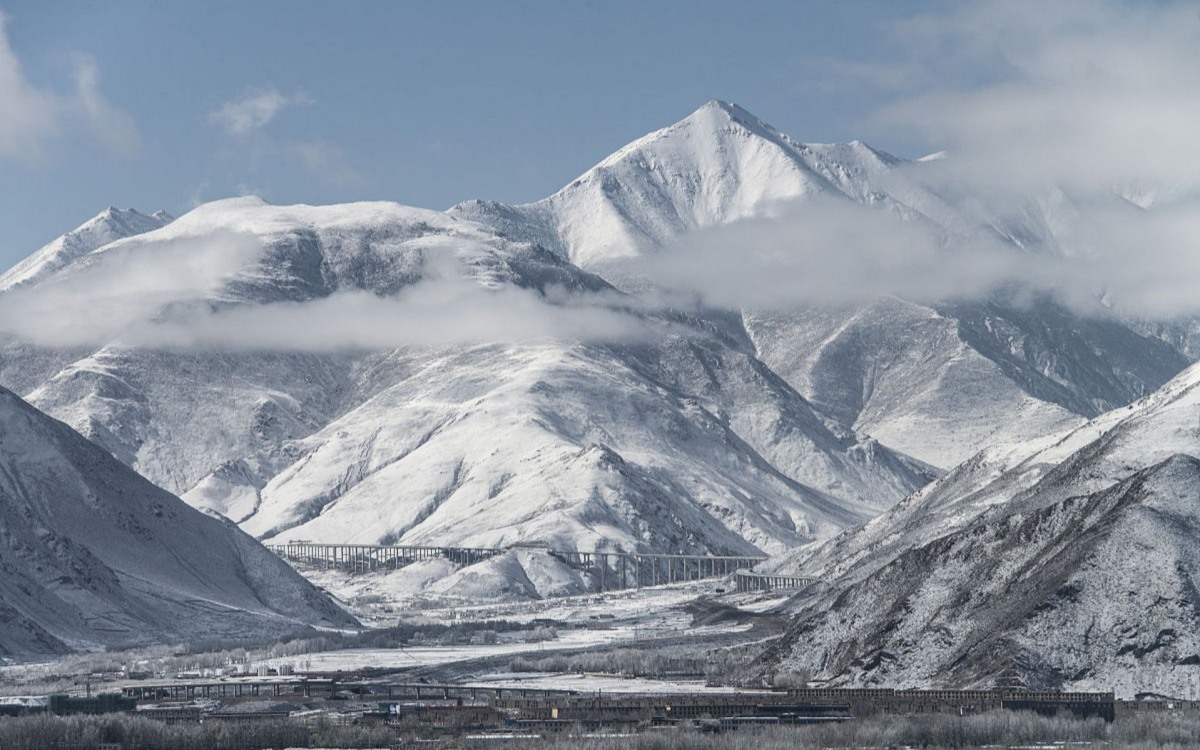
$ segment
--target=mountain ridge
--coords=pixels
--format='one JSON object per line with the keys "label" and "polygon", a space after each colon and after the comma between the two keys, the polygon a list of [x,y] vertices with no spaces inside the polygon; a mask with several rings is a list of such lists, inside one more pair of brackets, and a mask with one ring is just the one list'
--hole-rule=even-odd
{"label": "mountain ridge", "polygon": [[[182,242],[188,263],[230,261],[227,271],[157,303],[174,312],[284,310],[358,291],[398,304],[424,289],[468,287],[467,306],[519,291],[545,308],[537,316],[580,310],[555,295],[592,295],[624,307],[623,318],[656,333],[631,341],[517,340],[499,343],[432,343],[368,350],[255,351],[138,346],[117,340],[92,349],[31,389],[30,398],[151,478],[198,506],[226,514],[258,536],[494,546],[529,540],[646,550],[774,551],[827,536],[863,520],[930,479],[936,472],[837,425],[756,360],[736,318],[649,309],[599,278],[540,248],[445,214],[385,203],[325,207],[273,206],[253,198],[208,204],[161,229],[109,244],[40,285],[80,284],[110,261],[140,267]],[[602,517],[609,534],[597,534],[590,519]]]}
{"label": "mountain ridge", "polygon": [[[800,300],[792,310],[757,310],[749,303],[739,312],[758,356],[821,410],[909,456],[946,470],[969,458],[990,439],[1013,443],[1071,426],[1135,399],[1166,382],[1190,362],[1189,354],[1135,321],[1127,324],[1109,313],[1079,314],[1045,295],[1034,295],[1031,302],[1003,297],[933,304],[898,300],[903,310],[883,300],[823,309]],[[992,208],[970,196],[947,197],[918,179],[925,164],[900,159],[857,141],[846,144],[801,144],[735,105],[714,100],[677,123],[627,144],[548,198],[518,207],[481,201],[460,204],[447,212],[494,225],[507,235],[539,243],[635,293],[645,285],[629,276],[620,261],[668,250],[686,261],[688,233],[729,222],[770,216],[817,196],[883,209],[957,241],[1006,245],[1014,253],[1064,254],[1063,241],[1053,227],[1064,225],[1071,198],[1035,200]],[[884,342],[874,359],[862,351],[867,340]],[[889,372],[871,365],[876,359],[895,363]],[[1016,424],[1006,417],[1014,412],[1026,417]],[[995,393],[995,397],[970,396],[971,391]],[[913,326],[928,330],[924,336],[913,335]],[[818,346],[806,352],[796,341]]]}
{"label": "mountain ridge", "polygon": [[175,218],[161,210],[149,216],[132,209],[119,209],[110,206],[75,229],[57,238],[9,269],[0,274],[0,292],[26,284],[31,284],[63,268],[83,256],[113,241],[154,230],[170,223]]}

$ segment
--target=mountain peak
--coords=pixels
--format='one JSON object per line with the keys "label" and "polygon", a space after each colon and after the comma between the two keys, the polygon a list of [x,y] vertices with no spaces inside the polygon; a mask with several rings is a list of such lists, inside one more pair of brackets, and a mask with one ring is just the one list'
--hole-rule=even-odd
{"label": "mountain peak", "polygon": [[760,131],[778,136],[779,131],[744,108],[735,103],[715,99],[709,101],[690,115],[684,122],[705,117],[719,117],[740,125],[752,131]]}
{"label": "mountain peak", "polygon": [[702,113],[722,113],[732,119],[746,119],[757,120],[757,118],[738,104],[717,99],[713,99],[704,104],[693,113],[693,116]]}
{"label": "mountain peak", "polygon": [[695,229],[758,215],[779,201],[838,190],[822,172],[814,168],[813,153],[737,104],[713,99],[679,121],[638,139],[616,151],[554,195],[530,208],[552,224],[537,236],[550,238],[564,256],[584,266],[652,252]]}
{"label": "mountain peak", "polygon": [[153,218],[140,212],[133,208],[121,209],[114,206],[109,206],[73,231],[78,232],[102,222],[111,224],[117,223],[144,222]]}
{"label": "mountain peak", "polygon": [[806,144],[796,141],[736,103],[714,98],[673,124],[650,133],[618,149],[550,197],[521,207],[476,201],[461,204],[449,210],[453,215],[501,227],[509,235],[550,248],[560,255],[584,267],[656,252],[690,231],[762,215],[780,203],[822,194],[845,196],[857,201],[880,192],[877,180],[901,160],[858,141],[836,144]]}
{"label": "mountain peak", "polygon": [[682,138],[691,143],[690,150],[707,145],[716,146],[723,133],[737,130],[787,148],[794,144],[789,139],[777,130],[737,104],[714,99],[705,104],[680,121],[650,133],[628,144],[601,161],[593,171],[609,166],[626,158],[630,155],[644,150],[659,142]]}

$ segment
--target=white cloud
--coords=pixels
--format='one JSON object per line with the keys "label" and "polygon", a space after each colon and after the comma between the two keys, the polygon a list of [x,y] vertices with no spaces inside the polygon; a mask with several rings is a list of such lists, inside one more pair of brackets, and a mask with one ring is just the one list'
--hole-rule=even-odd
{"label": "white cloud", "polygon": [[686,305],[690,296],[696,304],[728,308],[783,309],[812,304],[859,304],[890,294],[925,303],[955,298],[976,298],[1011,282],[1037,281],[1040,287],[1060,284],[1063,271],[1049,258],[1033,258],[1015,253],[1012,248],[974,239],[966,243],[949,239],[929,224],[902,219],[888,210],[864,206],[843,198],[815,197],[776,207],[771,218],[749,219],[687,235],[660,253],[621,264],[634,273],[646,276],[667,293],[672,305]]}
{"label": "white cloud", "polygon": [[20,64],[8,42],[4,16],[0,14],[0,116],[0,156],[14,156],[31,147],[38,147],[47,133],[57,129],[59,114],[59,103],[55,96],[32,87],[25,80]]}
{"label": "white cloud", "polygon": [[[1059,0],[1049,3],[1026,0],[990,0],[952,6],[951,12],[911,19],[896,28],[900,54],[885,66],[909,71],[903,80],[890,79],[890,87],[899,96],[876,115],[883,127],[906,129],[927,141],[933,149],[949,149],[954,157],[944,165],[971,181],[1019,189],[1139,184],[1172,185],[1199,183],[1200,143],[1195,126],[1200,116],[1200,16],[1194,3],[1131,3],[1112,0]],[[876,83],[888,79],[883,70]]]}
{"label": "white cloud", "polygon": [[383,350],[409,346],[436,346],[541,340],[600,341],[640,340],[664,334],[671,326],[642,314],[624,296],[550,288],[543,293],[507,284],[488,286],[466,276],[454,255],[434,253],[426,257],[422,279],[395,295],[384,296],[353,289],[302,302],[235,305],[221,289],[232,278],[258,277],[262,245],[253,235],[219,232],[202,237],[128,241],[114,245],[45,283],[0,294],[0,332],[43,346],[62,347],[116,344],[171,349],[310,351]]}
{"label": "white cloud", "polygon": [[175,310],[172,316],[128,329],[121,334],[121,342],[159,348],[306,351],[384,350],[410,346],[442,346],[521,342],[538,340],[613,341],[641,340],[656,335],[654,325],[625,311],[608,307],[603,298],[560,293],[556,303],[534,291],[508,286],[492,290],[469,281],[447,279],[421,281],[393,297],[381,297],[369,292],[353,290],[302,303],[290,302],[213,309],[205,307]]}
{"label": "white cloud", "polygon": [[261,129],[271,122],[284,108],[313,104],[313,99],[301,91],[288,97],[272,87],[265,89],[250,89],[242,96],[224,103],[209,115],[209,120],[234,136],[245,136]]}
{"label": "white cloud", "polygon": [[926,221],[842,198],[816,197],[777,207],[771,218],[749,219],[691,233],[659,253],[619,263],[620,270],[647,278],[656,285],[661,304],[682,308],[697,306],[759,310],[789,310],[813,305],[854,306],[889,295],[924,304],[983,299],[998,293],[1019,304],[1035,293],[1047,294],[1082,314],[1104,316],[1111,308],[1153,321],[1200,315],[1200,195],[1185,196],[1142,208],[1111,193],[1072,202],[1065,230],[1043,247],[1020,248],[986,231],[954,236]]}
{"label": "white cloud", "polygon": [[99,85],[99,71],[94,59],[80,55],[75,64],[75,92],[69,96],[33,87],[26,79],[21,65],[8,40],[5,16],[0,11],[0,159],[38,158],[43,155],[47,143],[72,127],[80,127],[119,153],[126,154],[136,149],[139,140],[137,129],[128,114],[115,107],[106,99]]}
{"label": "white cloud", "polygon": [[361,186],[365,181],[364,176],[350,165],[342,148],[334,143],[318,139],[282,139],[272,137],[262,130],[286,108],[313,104],[314,100],[302,91],[289,96],[273,88],[249,90],[241,97],[224,103],[209,115],[209,120],[239,141],[255,162],[261,159],[298,163],[318,177],[338,187]]}
{"label": "white cloud", "polygon": [[0,330],[37,343],[52,346],[70,346],[103,343],[126,331],[145,324],[173,304],[199,298],[216,288],[224,278],[258,257],[262,248],[255,237],[223,231],[204,238],[182,238],[165,241],[119,243],[89,257],[72,270],[33,287],[22,287],[0,295]]}
{"label": "white cloud", "polygon": [[[859,304],[887,294],[932,304],[957,298],[976,299],[1000,290],[1046,291],[1082,312],[1100,313],[1100,300],[1124,312],[1155,318],[1200,315],[1200,137],[1196,132],[1200,112],[1200,16],[1195,5],[1084,0],[1045,2],[987,0],[947,6],[949,12],[909,19],[894,28],[898,53],[883,64],[828,64],[842,84],[869,85],[890,100],[875,116],[887,129],[907,129],[934,150],[948,149],[948,157],[912,166],[872,185],[903,200],[924,194],[912,205],[948,204],[952,232],[844,200],[818,199],[780,208],[777,220],[752,220],[689,235],[661,255],[637,262],[632,271],[646,273],[678,302],[691,298],[722,307],[776,309],[812,304]],[[1054,229],[1045,246],[1000,240],[1010,226],[1033,237]]]}

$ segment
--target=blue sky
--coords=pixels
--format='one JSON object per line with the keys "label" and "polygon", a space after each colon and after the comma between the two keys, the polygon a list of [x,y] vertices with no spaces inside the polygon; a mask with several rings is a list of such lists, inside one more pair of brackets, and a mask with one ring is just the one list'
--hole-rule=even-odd
{"label": "blue sky", "polygon": [[946,8],[941,2],[580,2],[318,2],[270,0],[194,3],[128,0],[114,3],[0,0],[7,48],[0,57],[0,122],[0,213],[0,269],[109,205],[183,213],[198,202],[251,192],[277,203],[385,199],[438,209],[475,196],[519,203],[548,195],[624,143],[683,117],[711,98],[735,101],[802,141],[863,140],[904,155],[917,156],[928,140],[878,122],[873,114],[896,93],[879,80],[905,53],[896,42],[897,20]]}

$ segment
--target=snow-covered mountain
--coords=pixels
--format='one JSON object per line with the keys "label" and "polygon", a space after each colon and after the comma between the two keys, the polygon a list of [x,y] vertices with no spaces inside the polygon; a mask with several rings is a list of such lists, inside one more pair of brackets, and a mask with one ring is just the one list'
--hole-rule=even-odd
{"label": "snow-covered mountain", "polygon": [[[107,266],[150,268],[181,245],[188,263],[225,269],[207,279],[196,276],[143,310],[119,310],[130,322],[29,390],[30,401],[71,424],[147,477],[199,507],[219,510],[261,538],[483,545],[538,541],[566,547],[709,551],[777,551],[826,537],[863,521],[930,480],[936,472],[843,427],[813,407],[758,360],[736,317],[705,318],[649,309],[543,248],[499,237],[492,228],[440,213],[389,204],[275,207],[251,198],[204,205],[164,228],[105,246],[39,283],[11,294],[88,299],[94,277],[108,278]],[[345,325],[300,331],[293,351],[272,352],[261,339],[177,348],[162,331],[194,336],[197,326],[172,327],[181,317],[229,314],[287,314],[306,309],[301,303],[321,304]],[[498,343],[455,341],[455,329],[474,306],[524,327],[546,317],[568,320],[596,312],[575,302],[593,298],[612,302],[596,314],[638,327],[642,334],[612,340],[547,331]],[[362,327],[409,324],[348,313],[342,304],[398,304],[411,317],[420,294],[451,289],[426,325],[444,330],[448,345],[417,331],[362,333]],[[28,345],[16,342],[0,373],[28,357]],[[247,318],[236,335],[253,336],[254,318]],[[118,285],[104,294],[123,301],[129,295]]]}
{"label": "snow-covered mountain", "polygon": [[825,678],[853,684],[986,684],[1005,670],[1016,669],[1030,684],[1087,688],[1114,687],[1123,695],[1145,690],[1196,697],[1195,668],[1200,662],[1200,602],[1195,595],[1200,566],[1195,543],[1200,514],[1200,369],[1193,366],[1152,395],[1021,453],[994,451],[978,456],[867,525],[784,567],[821,573],[828,583],[812,598],[796,603],[796,621],[779,653],[782,660],[811,668]]}
{"label": "snow-covered mountain", "polygon": [[269,551],[228,522],[202,514],[141,477],[60,422],[46,416],[4,389],[0,389],[0,657],[24,657],[131,644],[247,637],[294,632],[308,625],[354,627],[354,620]]}
{"label": "snow-covered mountain", "polygon": [[[829,429],[801,398],[753,359],[718,342],[677,339],[659,345],[621,348],[555,343],[475,347],[406,359],[412,374],[312,436],[288,446],[296,459],[231,513],[250,532],[260,536],[496,546],[547,541],[559,547],[718,551],[780,550],[830,535],[872,516],[897,495],[928,480],[920,467],[884,448]],[[219,474],[185,497],[199,506],[210,494],[228,498],[226,478]]]}
{"label": "snow-covered mountain", "polygon": [[775,552],[831,536],[871,517],[938,475],[986,445],[1012,446],[1060,430],[1153,390],[1187,364],[1175,349],[1111,319],[1081,317],[1048,299],[1031,304],[992,299],[933,305],[889,298],[837,309],[675,311],[656,307],[614,262],[683,242],[690,232],[772,213],[787,202],[822,198],[876,207],[949,236],[985,235],[1027,254],[1060,252],[1056,201],[1033,201],[999,212],[966,195],[947,197],[906,176],[915,166],[860,143],[817,145],[797,143],[735,105],[712,102],[679,123],[630,144],[549,198],[523,207],[473,201],[442,213],[384,203],[278,207],[248,198],[206,204],[164,226],[64,256],[43,250],[46,269],[0,293],[0,307],[18,333],[0,342],[0,380],[162,486],[200,507],[221,511],[264,538],[497,544],[547,540],[563,546]]}
{"label": "snow-covered mountain", "polygon": [[[812,147],[796,143],[736,105],[713,101],[678,123],[630,143],[550,197],[526,206],[508,206],[486,201],[470,201],[452,208],[450,212],[501,228],[504,232],[544,244],[581,266],[588,267],[657,249],[690,231],[759,215],[777,202],[811,194],[839,192],[835,183],[853,184],[852,176],[826,158],[827,147]],[[859,142],[843,147],[860,158],[888,160]]]}
{"label": "snow-covered mountain", "polygon": [[[1151,392],[1188,364],[1187,355],[1110,317],[1081,316],[1046,298],[1031,304],[999,298],[933,305],[889,298],[855,305],[816,308],[797,300],[796,309],[781,312],[744,307],[743,323],[759,358],[813,403],[843,423],[909,455],[948,470],[989,444],[1021,442],[1075,424]],[[924,162],[908,162],[860,143],[803,145],[735,105],[713,101],[679,122],[627,145],[549,198],[519,207],[474,200],[452,208],[450,213],[493,225],[510,236],[536,242],[621,285],[629,285],[621,260],[686,245],[689,232],[743,219],[773,215],[815,197],[876,207],[948,237],[979,238],[1010,247],[1014,253],[1071,254],[1073,200],[1061,192],[1011,205],[991,205],[985,197],[931,189],[919,179]]]}

